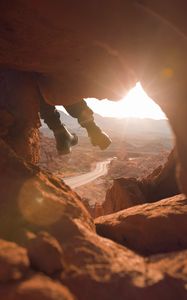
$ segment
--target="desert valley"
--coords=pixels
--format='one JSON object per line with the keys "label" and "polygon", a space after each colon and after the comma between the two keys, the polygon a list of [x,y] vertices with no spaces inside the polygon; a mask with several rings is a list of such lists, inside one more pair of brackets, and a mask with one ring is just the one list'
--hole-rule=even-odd
{"label": "desert valley", "polygon": [[45,169],[56,174],[61,179],[66,179],[78,176],[82,174],[86,174],[95,168],[98,162],[102,162],[111,159],[109,164],[107,174],[99,177],[86,184],[82,184],[74,189],[81,197],[83,202],[87,206],[94,217],[98,216],[105,213],[101,207],[106,202],[107,192],[113,185],[113,180],[121,178],[129,178],[142,179],[149,175],[156,169],[165,164],[174,144],[173,135],[171,131],[167,120],[162,120],[130,118],[119,119],[115,118],[105,117],[95,114],[96,123],[111,137],[112,143],[108,149],[102,151],[97,147],[92,146],[85,130],[81,128],[77,121],[70,116],[61,111],[61,119],[71,132],[77,133],[80,142],[72,148],[72,153],[64,156],[58,155],[55,145],[54,136],[47,126],[43,123],[41,129],[41,155],[40,166]]}

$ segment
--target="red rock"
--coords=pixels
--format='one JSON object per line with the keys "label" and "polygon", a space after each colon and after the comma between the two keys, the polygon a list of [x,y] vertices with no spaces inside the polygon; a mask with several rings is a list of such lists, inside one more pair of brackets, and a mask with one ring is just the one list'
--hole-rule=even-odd
{"label": "red rock", "polygon": [[147,255],[172,251],[187,248],[187,203],[186,196],[181,195],[159,201],[155,203],[136,206],[107,216],[100,217],[95,220],[96,227],[98,234],[111,239],[140,253]]}
{"label": "red rock", "polygon": [[180,193],[180,190],[178,186],[176,175],[176,159],[174,150],[173,150],[168,157],[168,158],[166,162],[163,166],[160,166],[156,169],[148,176],[142,180],[141,185],[141,187],[146,198],[146,202],[151,202],[159,200],[170,197],[176,195]]}
{"label": "red rock", "polygon": [[[59,180],[50,174],[41,171],[36,167],[27,164],[19,158],[4,143],[0,143],[0,188],[1,192],[0,207],[0,236],[5,239],[9,239],[26,247],[28,240],[25,232],[29,231],[31,235],[35,236],[35,249],[41,245],[41,248],[34,253],[34,258],[38,268],[27,267],[18,281],[8,280],[0,285],[0,294],[2,300],[44,300],[74,299],[64,286],[68,288],[78,300],[93,300],[98,299],[109,300],[118,299],[163,300],[167,299],[174,300],[180,296],[180,300],[186,300],[186,267],[187,261],[183,251],[167,260],[167,254],[161,257],[145,258],[131,250],[108,239],[103,238],[96,234],[92,219],[78,196]],[[132,227],[128,225],[128,231],[122,226],[123,218],[117,221],[120,229],[115,232],[123,239],[127,232],[132,239],[132,244],[125,245],[132,248],[135,244],[144,247],[146,242],[146,251],[154,248],[155,252],[186,248],[186,217],[185,213],[186,205],[185,197],[178,198],[166,200],[152,204],[140,205],[124,211],[131,212],[126,219],[130,223],[132,219]],[[50,261],[50,267],[44,263],[51,250],[53,252],[55,267]],[[52,279],[41,275],[41,270],[55,272]],[[56,272],[61,257],[63,260],[63,268],[61,272]],[[61,256],[59,246],[64,250]],[[41,236],[40,231],[48,232]],[[45,259],[41,257],[44,249]],[[173,268],[172,259],[177,268]],[[141,216],[137,221],[136,214]],[[157,227],[151,225],[156,223]],[[109,215],[102,218],[109,218]],[[167,240],[167,249],[165,248]]]}
{"label": "red rock", "polygon": [[5,282],[13,280],[19,280],[25,276],[25,275],[29,270],[29,260],[27,254],[27,252],[25,248],[20,247],[14,243],[3,240],[0,240],[0,283]]}
{"label": "red rock", "polygon": [[102,203],[103,209],[104,215],[108,214],[122,210],[136,205],[141,204],[146,202],[146,199],[141,189],[140,190],[140,185],[137,179],[133,178],[118,178],[120,179],[115,179],[113,183],[113,186],[107,191],[105,200],[103,204]]}
{"label": "red rock", "polygon": [[4,132],[1,137],[5,142],[9,144],[12,149],[21,157],[27,161],[33,163],[37,163],[39,159],[39,134],[38,130],[40,123],[38,113],[39,110],[38,93],[36,86],[34,86],[32,78],[32,74],[24,74],[24,72],[6,71],[0,71],[0,117],[2,117],[0,124],[0,132],[3,131]]}
{"label": "red rock", "polygon": [[147,259],[148,264],[149,262],[149,267],[152,268],[159,270],[164,273],[166,273],[171,277],[181,280],[186,281],[187,279],[187,267],[186,260],[187,250],[183,250],[185,251],[174,252],[158,255],[152,256]]}
{"label": "red rock", "polygon": [[[181,259],[178,265],[181,271],[175,271],[170,273],[171,269],[172,261],[165,265],[165,269],[161,268],[161,263],[158,257],[158,266],[149,265],[149,261],[141,256],[136,254],[125,247],[118,245],[107,239],[103,239],[86,229],[83,237],[76,238],[72,239],[68,248],[69,260],[71,263],[71,268],[68,273],[62,273],[61,278],[62,283],[68,286],[80,300],[93,299],[100,299],[111,300],[116,298],[121,300],[127,298],[128,300],[139,299],[145,300],[146,299],[170,299],[175,300],[178,294],[184,300],[187,294],[186,286],[186,271],[187,262],[185,252],[181,255]],[[167,257],[168,254],[162,256],[162,259]],[[76,249],[76,256],[73,250]],[[178,278],[178,272],[181,274]]]}
{"label": "red rock", "polygon": [[[23,243],[25,238],[24,233],[25,228],[29,225],[29,228],[50,228],[56,230],[63,232],[68,222],[70,229],[74,218],[78,218],[83,221],[85,221],[85,225],[94,230],[93,220],[80,200],[77,194],[75,193],[59,179],[46,172],[42,172],[36,167],[30,165],[26,165],[24,161],[17,157],[15,153],[4,143],[1,140],[0,145],[0,186],[1,190],[0,209],[0,236],[6,238]],[[69,216],[67,212],[72,212]]]}
{"label": "red rock", "polygon": [[102,205],[103,207],[103,212],[99,215],[104,215],[109,214],[140,204],[151,202],[153,202],[176,195],[180,193],[176,178],[176,160],[174,155],[174,151],[172,151],[169,156],[167,162],[162,166],[160,166],[156,169],[148,176],[142,179],[142,180],[134,178],[119,178],[114,180],[113,185],[107,192],[105,200]]}
{"label": "red rock", "polygon": [[24,299],[31,300],[72,300],[76,299],[74,297],[67,288],[56,282],[46,277],[41,275],[37,275],[30,278],[24,281],[23,281],[16,285],[11,283],[5,286],[5,285],[0,287],[0,291],[1,299],[4,300],[26,300]]}
{"label": "red rock", "polygon": [[37,270],[46,273],[47,275],[51,275],[57,272],[62,270],[64,266],[63,257],[63,253],[62,248],[56,239],[46,232],[41,232],[35,237],[30,240],[27,248],[28,250],[28,254],[31,264],[31,266],[35,268]]}
{"label": "red rock", "polygon": [[[24,72],[16,73],[21,77],[21,88],[16,79],[8,87],[8,93],[1,92],[1,103],[13,104],[12,111],[17,111],[17,127],[12,127],[13,134],[9,133],[4,139],[19,155],[32,162],[37,162],[37,154],[34,150],[38,146],[37,135],[37,110],[34,106],[33,97],[38,88],[49,103],[67,104],[82,98],[94,96],[100,98],[119,99],[123,97],[125,91],[140,79],[149,94],[165,111],[175,132],[178,156],[181,165],[180,178],[183,189],[187,193],[187,168],[186,155],[187,151],[186,130],[187,119],[186,102],[186,1],[168,1],[107,1],[74,1],[74,5],[69,1],[15,1],[10,5],[9,1],[0,1],[0,63],[3,68],[11,68],[38,73],[37,86],[30,88],[35,81],[28,86],[25,82],[32,75]],[[46,231],[56,239],[63,247],[64,269],[57,277],[58,283],[48,277],[40,276],[36,270],[29,268],[30,274],[26,271],[25,275],[27,279],[14,282],[7,282],[0,285],[0,295],[3,300],[42,300],[73,299],[60,283],[66,284],[79,300],[93,300],[97,299],[108,300],[118,299],[163,300],[186,300],[186,252],[175,253],[168,261],[168,255],[146,259],[125,247],[96,235],[92,219],[82,204],[79,197],[54,176],[27,164],[20,158],[4,143],[0,141],[0,237],[25,246],[26,240],[25,231],[32,231],[36,234],[41,231]],[[137,206],[100,220],[97,225],[106,235],[131,248],[144,254],[167,252],[183,249],[187,247],[186,234],[186,199],[180,196],[153,204]],[[6,256],[2,256],[2,263],[7,261]],[[9,270],[9,265],[4,270]]]}

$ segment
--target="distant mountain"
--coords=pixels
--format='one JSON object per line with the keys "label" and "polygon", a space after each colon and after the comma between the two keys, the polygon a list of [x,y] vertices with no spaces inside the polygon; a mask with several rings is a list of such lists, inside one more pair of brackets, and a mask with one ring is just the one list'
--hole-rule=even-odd
{"label": "distant mountain", "polygon": [[149,136],[150,135],[154,135],[154,137],[163,137],[170,138],[172,137],[172,133],[169,124],[167,120],[142,119],[134,118],[127,118],[121,119],[111,118],[101,117],[100,115],[96,115],[95,118],[98,125],[99,125],[109,133],[112,135],[116,136],[116,135],[125,137],[129,137],[133,136],[133,137],[141,135]]}
{"label": "distant mountain", "polygon": [[[172,139],[172,133],[169,124],[167,120],[140,119],[136,118],[128,118],[120,119],[107,117],[103,117],[95,113],[94,117],[97,124],[106,132],[112,137],[127,138],[139,138],[141,137],[145,139],[159,139],[157,138],[164,139]],[[86,136],[86,131],[78,124],[77,120],[68,115],[61,111],[60,110],[61,120],[68,128],[72,132],[74,132],[81,136]],[[42,123],[43,125],[41,129],[42,133],[47,136],[53,135],[46,125]]]}
{"label": "distant mountain", "polygon": [[[60,112],[61,120],[62,123],[65,124],[70,131],[82,136],[86,135],[86,131],[82,128],[81,127],[76,119],[68,115],[61,111],[58,112]],[[53,134],[52,132],[43,121],[41,121],[42,125],[41,129],[40,129],[44,136],[51,137],[53,136]]]}

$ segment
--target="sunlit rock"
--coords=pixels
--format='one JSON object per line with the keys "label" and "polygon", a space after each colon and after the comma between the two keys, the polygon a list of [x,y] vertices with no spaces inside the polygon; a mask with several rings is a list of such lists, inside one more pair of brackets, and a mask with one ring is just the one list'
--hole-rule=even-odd
{"label": "sunlit rock", "polygon": [[110,215],[97,218],[95,222],[97,231],[99,235],[109,238],[135,251],[144,255],[174,251],[187,248],[187,203],[186,196],[181,195],[159,201],[155,203],[140,205],[124,210],[118,212]]}

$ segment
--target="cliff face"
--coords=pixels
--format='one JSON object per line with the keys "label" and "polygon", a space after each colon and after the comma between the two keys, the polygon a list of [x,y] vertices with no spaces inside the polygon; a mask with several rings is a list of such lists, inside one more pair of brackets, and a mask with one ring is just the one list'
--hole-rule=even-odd
{"label": "cliff face", "polygon": [[105,200],[103,204],[102,203],[103,210],[103,214],[109,214],[136,205],[143,203],[147,202],[146,201],[145,197],[139,186],[139,181],[134,178],[118,178],[120,179],[115,179],[113,183],[113,186],[107,191]]}
{"label": "cliff face", "polygon": [[[1,298],[8,300],[36,299],[40,300],[75,299],[85,300],[90,299],[132,299],[175,299],[180,296],[180,299],[186,299],[187,268],[186,261],[186,219],[186,198],[181,196],[159,202],[125,210],[116,214],[96,220],[97,233],[111,239],[103,238],[96,234],[93,220],[81,202],[81,199],[62,182],[50,174],[42,171],[38,168],[27,164],[12,151],[2,140],[0,146],[0,187],[1,193],[0,208],[0,290]],[[123,247],[116,243],[124,245]]]}
{"label": "cliff face", "polygon": [[153,202],[169,197],[179,194],[180,192],[176,178],[176,159],[173,150],[168,158],[167,162],[162,166],[160,166],[156,169],[149,175],[141,180],[134,178],[121,178],[115,179],[111,188],[107,191],[105,200],[100,211],[100,215],[109,214],[140,204],[149,202]]}

